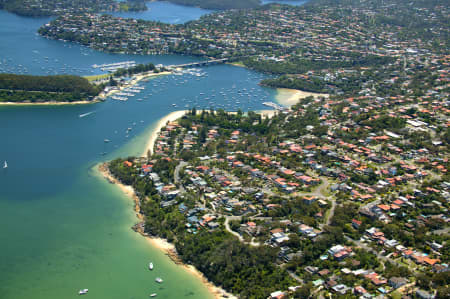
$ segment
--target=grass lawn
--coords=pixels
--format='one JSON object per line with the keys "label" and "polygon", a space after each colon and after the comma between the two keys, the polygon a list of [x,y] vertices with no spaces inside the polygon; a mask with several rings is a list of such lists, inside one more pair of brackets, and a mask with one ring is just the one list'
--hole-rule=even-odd
{"label": "grass lawn", "polygon": [[100,79],[108,78],[108,77],[112,75],[110,74],[100,74],[100,75],[84,76],[84,78],[85,78],[90,82]]}

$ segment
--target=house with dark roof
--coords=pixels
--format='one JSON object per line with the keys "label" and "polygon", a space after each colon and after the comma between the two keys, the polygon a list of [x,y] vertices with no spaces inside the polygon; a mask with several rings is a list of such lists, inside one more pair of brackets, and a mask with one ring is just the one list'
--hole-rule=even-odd
{"label": "house with dark roof", "polygon": [[388,280],[388,284],[395,289],[396,289],[408,283],[408,280],[406,278],[400,277],[392,277]]}

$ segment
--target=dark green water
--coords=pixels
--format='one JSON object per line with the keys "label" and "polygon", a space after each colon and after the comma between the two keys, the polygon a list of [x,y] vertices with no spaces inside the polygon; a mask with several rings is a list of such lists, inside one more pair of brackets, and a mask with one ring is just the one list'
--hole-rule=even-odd
{"label": "dark green water", "polygon": [[[88,298],[147,298],[150,293],[158,292],[158,298],[211,298],[210,294],[199,280],[172,262],[162,253],[149,245],[145,239],[130,229],[137,220],[132,209],[132,200],[121,193],[117,187],[108,183],[97,174],[93,168],[97,163],[117,157],[140,154],[156,121],[168,113],[189,106],[223,108],[231,110],[263,109],[262,102],[274,99],[275,91],[257,86],[263,75],[241,68],[222,65],[201,69],[202,76],[189,75],[160,77],[140,85],[147,89],[125,102],[112,101],[89,105],[61,106],[0,106],[0,166],[7,159],[9,167],[0,171],[0,299],[76,298],[79,288],[89,288]],[[30,73],[45,74],[49,69],[58,70],[60,64],[67,65],[67,69],[76,70],[83,74],[89,73],[91,64],[126,60],[147,61],[170,64],[195,60],[191,57],[173,56],[123,56],[100,53],[58,41],[51,41],[34,36],[35,30],[46,20],[22,18],[0,11],[0,60],[5,71],[27,68]],[[38,53],[48,59],[34,61],[33,55]],[[155,270],[151,272],[146,268],[150,260],[154,262]],[[165,282],[160,285],[153,280],[159,275]],[[80,119],[79,114],[94,112]],[[111,139],[110,143],[103,143],[104,138]],[[126,133],[127,128],[132,128],[130,134]]]}

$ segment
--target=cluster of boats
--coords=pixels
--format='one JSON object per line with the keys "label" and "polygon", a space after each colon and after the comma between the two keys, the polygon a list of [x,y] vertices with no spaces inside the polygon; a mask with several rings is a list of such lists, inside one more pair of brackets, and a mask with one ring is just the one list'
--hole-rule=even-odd
{"label": "cluster of boats", "polygon": [[[163,279],[159,277],[158,277],[154,280],[158,283],[162,283],[163,281]],[[150,262],[149,265],[149,270],[153,270],[154,268],[154,266],[152,262]],[[157,295],[157,293],[153,293],[148,296],[152,297],[156,297]]]}
{"label": "cluster of boats", "polygon": [[[219,90],[210,90],[206,93],[202,92],[195,96],[182,98],[180,102],[170,104],[175,108],[181,107],[185,109],[189,109],[193,107],[203,107],[217,109],[223,109],[229,111],[236,111],[239,109],[247,110],[248,109],[258,109],[262,102],[266,100],[270,95],[269,91],[253,87],[251,88],[239,88],[234,84],[229,88],[222,88]],[[174,71],[174,76],[156,78],[153,80],[152,89],[152,95],[167,92],[168,86],[181,86],[189,82],[195,87],[195,83],[191,80],[199,81],[209,76],[204,70],[195,68]],[[265,78],[260,75],[256,78],[249,76],[246,81],[251,82]]]}
{"label": "cluster of boats", "polygon": [[116,93],[112,96],[111,97],[112,99],[122,101],[127,101],[129,96],[134,96],[139,93],[146,88],[138,85],[136,85],[131,87],[126,88],[121,91]]}
{"label": "cluster of boats", "polygon": [[[87,66],[85,67],[81,67],[78,65],[74,65],[63,63],[57,58],[50,58],[41,54],[38,50],[35,49],[30,52],[32,53],[30,57],[33,60],[30,62],[25,62],[25,65],[19,64],[11,58],[4,58],[0,60],[0,73],[7,73],[24,74],[35,73],[39,68],[39,72],[44,73],[48,75],[69,74],[86,75],[89,73],[94,73],[94,70]],[[92,52],[92,49],[88,49],[86,50],[82,47],[80,47],[80,53],[85,56]],[[68,46],[65,43],[64,46]]]}
{"label": "cluster of boats", "polygon": [[[246,110],[257,109],[261,109],[261,105],[270,97],[270,91],[254,87],[248,88],[239,88],[234,84],[228,88],[223,87],[219,90],[208,90],[207,95],[205,92],[201,92],[196,96],[187,97],[180,99],[181,103],[179,101],[169,104],[174,108],[178,108],[189,109],[193,107],[203,107],[217,109],[223,109],[227,111],[236,111],[240,109]],[[190,83],[195,84],[192,80],[198,81],[209,76],[203,69],[194,68],[175,70],[172,76],[154,78],[151,83],[147,84],[146,87],[140,86],[135,86],[126,88],[118,92],[111,96],[112,100],[127,101],[130,97],[134,96],[146,88],[151,90],[151,93],[148,93],[135,100],[142,101],[154,95],[167,92],[169,87],[175,87],[184,85]],[[258,76],[256,78],[249,76],[246,81],[253,82],[264,77]],[[269,106],[275,109],[282,109],[282,107],[274,103]]]}
{"label": "cluster of boats", "polygon": [[114,72],[121,68],[130,68],[136,66],[136,62],[134,61],[125,61],[121,62],[114,63],[104,64],[99,65],[95,64],[91,66],[95,69],[99,68],[103,71]]}
{"label": "cluster of boats", "polygon": [[[84,295],[88,293],[88,289],[82,289],[77,293],[80,295]],[[163,281],[163,279],[159,277],[156,277],[155,282],[160,283],[164,282]],[[149,270],[153,270],[154,269],[154,265],[151,261],[148,266]],[[151,297],[156,297],[157,295],[157,293],[152,293],[148,296]]]}
{"label": "cluster of boats", "polygon": [[11,58],[7,59],[6,60],[5,58],[0,60],[0,73],[8,73],[23,74],[27,74],[29,71],[26,67],[20,64],[16,66],[13,62]]}
{"label": "cluster of boats", "polygon": [[187,75],[185,74],[200,78],[201,77],[206,77],[209,75],[201,69],[197,68],[190,68],[188,69],[184,69],[174,70],[173,73],[174,75],[178,76]]}

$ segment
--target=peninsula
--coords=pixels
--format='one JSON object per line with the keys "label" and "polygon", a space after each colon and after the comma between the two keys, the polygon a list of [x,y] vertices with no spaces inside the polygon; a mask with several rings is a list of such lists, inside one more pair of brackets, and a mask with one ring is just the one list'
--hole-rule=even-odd
{"label": "peninsula", "polygon": [[240,1],[232,0],[166,0],[169,2],[181,5],[190,6],[194,6],[206,9],[220,10],[231,9],[236,9],[255,8],[260,6],[260,0],[238,0]]}
{"label": "peninsula", "polygon": [[109,96],[135,84],[144,79],[155,76],[170,74],[168,70],[162,66],[156,67],[151,63],[146,64],[140,64],[125,68],[116,69],[113,73],[83,77],[71,75],[37,76],[30,75],[0,74],[0,104],[86,104],[105,100]]}
{"label": "peninsula", "polygon": [[[169,115],[148,141],[154,149],[141,157],[127,157],[108,162],[106,166],[112,182],[133,188],[139,220],[134,229],[145,236],[164,239],[173,244],[172,258],[195,267],[212,283],[241,298],[372,298],[376,297],[449,298],[450,260],[449,210],[450,206],[449,146],[450,142],[450,55],[449,6],[445,0],[315,0],[301,7],[274,4],[251,9],[219,11],[188,23],[179,25],[120,18],[90,12],[64,13],[40,28],[39,33],[49,38],[76,42],[101,51],[140,54],[183,54],[239,63],[255,70],[272,74],[272,78],[262,81],[266,86],[293,88],[320,94],[283,107],[270,102],[278,111],[270,118],[251,111],[247,113],[192,109],[184,113]],[[153,76],[156,71],[149,65],[118,72],[125,76],[149,70]],[[36,91],[22,80],[15,90]]]}
{"label": "peninsula", "polygon": [[[444,212],[449,208],[447,163],[449,131],[436,129],[430,123],[441,129],[449,113],[448,109],[438,110],[439,102],[419,101],[402,97],[388,102],[376,97],[346,98],[309,97],[269,118],[253,112],[247,114],[218,111],[187,111],[184,116],[172,114],[166,118],[166,126],[160,128],[156,141],[152,136],[153,151],[146,157],[130,157],[109,162],[106,166],[116,182],[133,188],[140,221],[134,228],[146,237],[165,239],[174,245],[170,253],[172,258],[194,266],[216,285],[242,298],[300,298],[338,296],[354,294],[375,296],[388,292],[395,296],[436,293],[438,298],[447,298],[448,271],[449,247],[448,222]],[[411,120],[416,111],[437,111],[430,119],[423,113]]]}
{"label": "peninsula", "polygon": [[5,74],[0,74],[0,104],[7,103],[91,103],[97,95],[103,90],[103,86],[90,84],[87,79],[81,77],[70,75],[40,76],[25,75]]}
{"label": "peninsula", "polygon": [[41,29],[40,34],[58,39],[65,34],[73,40],[104,51],[125,51],[132,53],[179,53],[239,61],[247,67],[274,74],[274,78],[261,82],[267,86],[296,88],[321,94],[315,97],[306,97],[287,109],[274,104],[278,111],[271,119],[253,112],[199,111],[192,109],[176,121],[170,121],[160,130],[152,151],[145,157],[130,157],[109,162],[108,169],[118,181],[133,188],[138,197],[137,205],[143,220],[134,228],[147,236],[163,238],[174,244],[178,258],[202,272],[208,280],[241,298],[332,298],[390,296],[397,299],[406,296],[421,298],[449,298],[450,243],[448,210],[450,194],[449,175],[449,107],[448,6],[441,0],[411,2],[402,0],[340,1],[316,0],[303,7],[272,5],[252,9],[217,12],[184,25],[170,25],[152,22],[137,22],[106,16],[62,16]]}
{"label": "peninsula", "polygon": [[129,0],[125,1],[103,0],[44,0],[0,0],[0,9],[4,9],[15,14],[30,17],[37,17],[52,16],[67,13],[80,13],[89,12],[93,13],[115,11],[142,11],[147,10],[144,0]]}
{"label": "peninsula", "polygon": [[[407,0],[373,1],[336,1],[314,0],[303,6],[269,5],[254,9],[220,11],[205,16],[198,20],[178,25],[119,18],[111,16],[90,14],[74,15],[66,14],[41,27],[39,33],[46,37],[76,42],[101,51],[120,53],[149,54],[183,54],[222,59],[226,58],[233,62],[240,61],[243,65],[256,70],[275,74],[280,77],[262,83],[273,87],[300,88],[310,91],[339,95],[358,96],[361,92],[386,95],[391,91],[390,81],[402,72],[414,72],[413,77],[431,76],[429,69],[435,61],[439,66],[449,45],[448,10],[443,0],[427,1],[416,1],[413,8]],[[394,85],[403,84],[396,79]]]}

